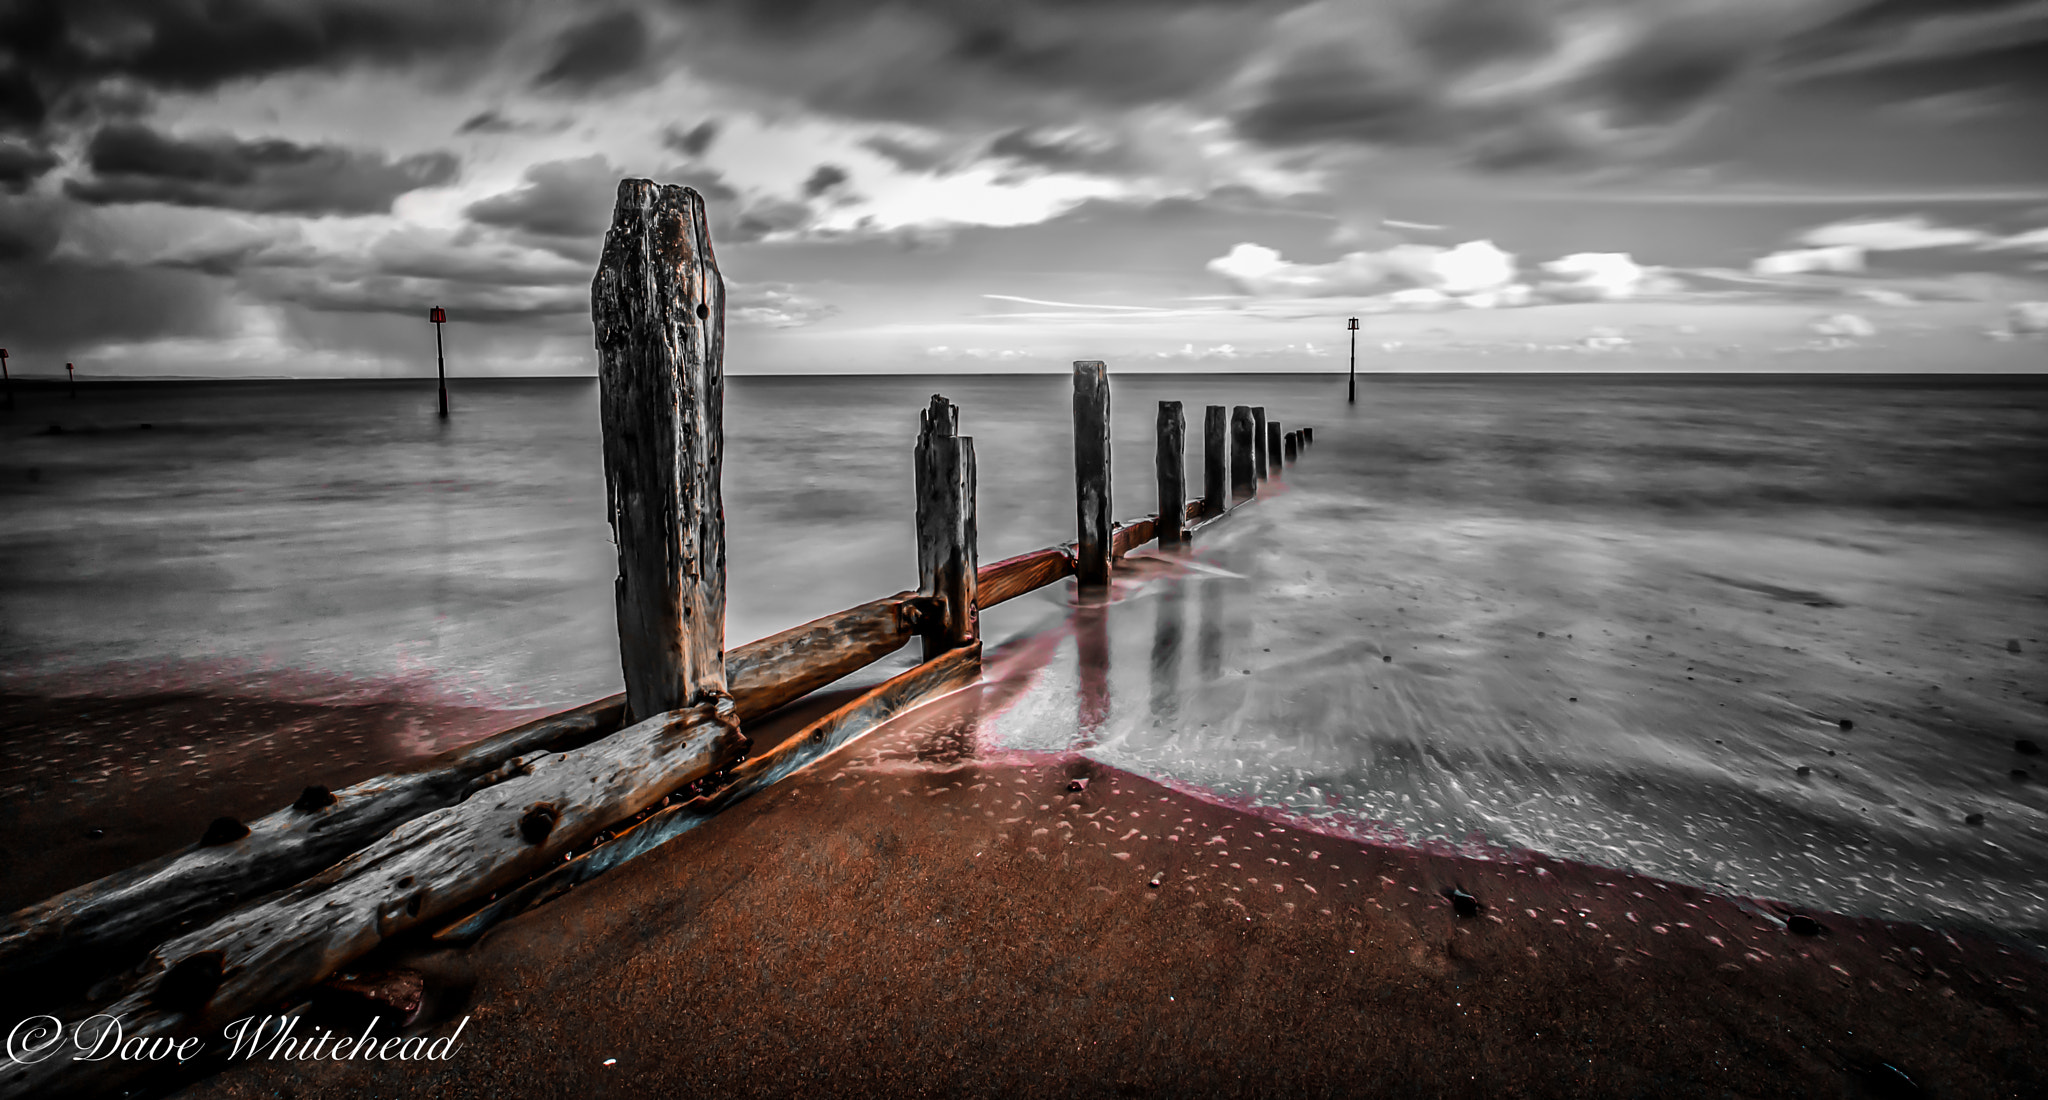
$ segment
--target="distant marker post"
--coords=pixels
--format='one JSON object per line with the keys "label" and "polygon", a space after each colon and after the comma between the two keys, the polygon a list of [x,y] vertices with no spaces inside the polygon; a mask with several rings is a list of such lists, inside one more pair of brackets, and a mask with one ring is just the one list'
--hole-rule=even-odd
{"label": "distant marker post", "polygon": [[1359,325],[1359,317],[1350,317],[1347,325],[1350,335],[1350,364],[1348,404],[1356,404],[1356,342]]}
{"label": "distant marker post", "polygon": [[445,360],[442,341],[442,327],[446,321],[445,310],[441,307],[430,307],[430,322],[435,326],[437,353],[437,374],[439,382],[439,416],[444,419],[448,418],[449,410],[445,371]]}
{"label": "distant marker post", "polygon": [[75,400],[76,396],[75,379],[74,367],[72,363],[67,362],[66,367],[69,384],[69,394],[70,398]]}

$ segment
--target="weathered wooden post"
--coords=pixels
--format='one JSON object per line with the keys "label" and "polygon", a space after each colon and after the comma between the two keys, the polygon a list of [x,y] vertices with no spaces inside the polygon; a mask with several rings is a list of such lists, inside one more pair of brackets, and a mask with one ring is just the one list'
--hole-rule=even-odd
{"label": "weathered wooden post", "polygon": [[1225,406],[1209,404],[1206,408],[1204,446],[1204,517],[1211,517],[1223,514],[1227,510],[1228,500],[1226,494],[1228,413]]}
{"label": "weathered wooden post", "polygon": [[1257,490],[1257,474],[1254,456],[1255,449],[1252,443],[1254,423],[1253,412],[1249,406],[1233,406],[1231,428],[1231,484],[1233,505],[1255,495]]}
{"label": "weathered wooden post", "polygon": [[1105,363],[1098,361],[1075,361],[1073,408],[1078,532],[1076,573],[1079,584],[1084,588],[1108,585],[1112,543],[1110,444],[1110,395]]}
{"label": "weathered wooden post", "polygon": [[1283,460],[1282,429],[1278,421],[1270,421],[1266,426],[1265,444],[1267,451],[1268,468],[1276,474],[1281,471]]}
{"label": "weathered wooden post", "polygon": [[920,624],[924,659],[930,661],[947,650],[971,643],[979,637],[976,592],[978,568],[975,455],[972,438],[958,435],[958,408],[940,395],[933,395],[928,409],[921,414],[921,428],[914,452],[917,544],[921,595],[939,597],[944,608],[936,620]]}
{"label": "weathered wooden post", "polygon": [[1289,431],[1284,438],[1284,461],[1291,466],[1298,461],[1298,443],[1299,431]]}
{"label": "weathered wooden post", "polygon": [[1257,479],[1262,481],[1269,477],[1265,444],[1266,434],[1266,418],[1264,406],[1254,406],[1252,409],[1253,423],[1251,443],[1254,453],[1254,464]]}
{"label": "weathered wooden post", "polygon": [[1186,492],[1184,452],[1186,423],[1181,402],[1162,400],[1158,402],[1156,428],[1156,464],[1158,510],[1157,541],[1161,547],[1176,546],[1185,541]]}
{"label": "weathered wooden post", "polygon": [[620,181],[613,218],[592,287],[592,313],[599,355],[600,409],[609,516],[620,561],[615,603],[627,700],[625,724],[729,696],[724,663],[726,552],[721,493],[724,289],[709,236],[703,199],[694,189],[639,179]]}
{"label": "weathered wooden post", "polygon": [[1302,437],[1304,444],[1313,444],[1313,427],[1302,428]]}

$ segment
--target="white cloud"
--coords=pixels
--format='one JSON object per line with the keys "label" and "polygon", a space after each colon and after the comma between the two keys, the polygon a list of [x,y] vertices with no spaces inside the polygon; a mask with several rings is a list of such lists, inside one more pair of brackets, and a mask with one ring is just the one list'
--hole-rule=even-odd
{"label": "white cloud", "polygon": [[1818,336],[1847,339],[1875,336],[1877,330],[1870,321],[1856,314],[1840,313],[1816,319],[1810,326],[1812,332]]}
{"label": "white cloud", "polygon": [[1574,253],[1540,265],[1549,276],[1540,287],[1544,292],[1553,296],[1579,300],[1614,300],[1631,298],[1651,293],[1668,293],[1678,289],[1678,285],[1662,269],[1638,264],[1629,253]]}
{"label": "white cloud", "polygon": [[1983,246],[1988,249],[2015,249],[2048,250],[2048,227],[2042,227],[2005,237],[1989,243]]}
{"label": "white cloud", "polygon": [[2048,301],[2025,301],[2012,304],[2008,310],[2008,328],[2013,335],[2048,335]]}
{"label": "white cloud", "polygon": [[1236,245],[1227,255],[1210,260],[1207,269],[1233,282],[1242,292],[1261,297],[1328,297],[1375,294],[1391,287],[1429,290],[1454,298],[1500,292],[1515,282],[1515,258],[1490,241],[1468,241],[1451,248],[1414,244],[1397,245],[1384,250],[1350,252],[1326,264],[1309,264],[1287,261],[1277,250],[1248,242]]}
{"label": "white cloud", "polygon": [[1855,219],[1823,225],[1807,231],[1798,238],[1801,244],[1818,247],[1854,247],[1870,251],[1896,251],[1985,245],[1997,239],[1995,235],[1979,229],[1939,225],[1919,215],[1909,217],[1885,219]]}
{"label": "white cloud", "polygon": [[1754,275],[1781,276],[1817,272],[1840,273],[1857,273],[1864,270],[1865,249],[1857,245],[1836,245],[1783,251],[1757,258],[1752,262],[1750,270]]}

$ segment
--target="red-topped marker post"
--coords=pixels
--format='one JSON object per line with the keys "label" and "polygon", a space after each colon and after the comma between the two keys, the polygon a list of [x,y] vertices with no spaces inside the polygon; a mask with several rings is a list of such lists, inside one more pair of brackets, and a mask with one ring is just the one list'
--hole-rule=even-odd
{"label": "red-topped marker post", "polygon": [[75,400],[76,396],[75,379],[74,367],[72,363],[67,362],[66,367],[69,386],[69,394],[70,398]]}
{"label": "red-topped marker post", "polygon": [[444,419],[448,417],[449,411],[445,372],[445,361],[442,342],[441,328],[446,322],[445,310],[441,307],[431,307],[429,316],[430,322],[435,326],[437,353],[437,374],[439,381],[439,416]]}
{"label": "red-topped marker post", "polygon": [[1350,335],[1350,366],[1348,404],[1356,404],[1356,346],[1357,332],[1359,328],[1359,317],[1350,317],[1347,325]]}

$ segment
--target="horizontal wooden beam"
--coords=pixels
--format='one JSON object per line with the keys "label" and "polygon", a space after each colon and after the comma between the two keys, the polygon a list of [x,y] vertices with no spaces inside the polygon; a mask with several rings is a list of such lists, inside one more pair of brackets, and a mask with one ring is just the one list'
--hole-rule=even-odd
{"label": "horizontal wooden beam", "polygon": [[[519,763],[518,774],[461,803],[420,816],[314,878],[161,945],[125,978],[102,1014],[74,1026],[81,1040],[90,1044],[111,1020],[118,1021],[124,1040],[201,1036],[331,976],[393,935],[446,921],[587,846],[601,831],[660,802],[666,795],[730,763],[744,743],[729,699],[664,713],[586,747]],[[154,1064],[145,1060],[81,1061],[63,1056],[0,1068],[0,1096],[110,1095]]]}
{"label": "horizontal wooden beam", "polygon": [[1111,542],[1113,559],[1121,558],[1131,551],[1155,538],[1158,524],[1156,516],[1147,516],[1137,520],[1116,525]]}
{"label": "horizontal wooden beam", "polygon": [[705,823],[725,809],[826,756],[900,714],[976,682],[980,671],[980,641],[944,653],[867,691],[811,723],[772,750],[735,766],[724,786],[703,797],[661,809],[602,844],[519,887],[434,934],[435,941],[452,944],[469,942],[496,924],[538,904],[546,902]]}
{"label": "horizontal wooden beam", "polygon": [[979,568],[977,584],[977,607],[986,609],[1071,575],[1075,572],[1075,558],[1066,547],[1053,547],[1016,556]]}

